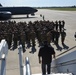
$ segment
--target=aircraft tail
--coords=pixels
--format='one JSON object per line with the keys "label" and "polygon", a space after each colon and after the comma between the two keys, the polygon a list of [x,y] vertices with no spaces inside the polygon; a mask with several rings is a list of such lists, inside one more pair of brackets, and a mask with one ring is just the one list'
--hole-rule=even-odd
{"label": "aircraft tail", "polygon": [[2,7],[2,4],[0,2],[0,7]]}

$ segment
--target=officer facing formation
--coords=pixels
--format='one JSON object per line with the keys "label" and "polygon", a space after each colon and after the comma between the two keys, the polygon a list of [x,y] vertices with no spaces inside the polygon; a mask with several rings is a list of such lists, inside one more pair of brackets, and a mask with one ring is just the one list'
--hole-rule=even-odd
{"label": "officer facing formation", "polygon": [[[39,50],[38,56],[39,60],[40,65],[41,63],[42,75],[46,75],[46,73],[49,74],[51,73],[51,68],[52,56],[52,54],[55,59],[55,52],[53,47],[52,46],[48,46],[48,45],[47,41],[44,41],[44,43],[43,48],[42,46]],[[47,67],[46,68],[46,66],[47,66]]]}

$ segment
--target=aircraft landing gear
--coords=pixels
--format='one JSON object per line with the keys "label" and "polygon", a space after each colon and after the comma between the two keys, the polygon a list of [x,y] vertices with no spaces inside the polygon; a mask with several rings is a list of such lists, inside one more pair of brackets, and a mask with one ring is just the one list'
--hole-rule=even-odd
{"label": "aircraft landing gear", "polygon": [[27,18],[29,18],[29,15],[27,13]]}

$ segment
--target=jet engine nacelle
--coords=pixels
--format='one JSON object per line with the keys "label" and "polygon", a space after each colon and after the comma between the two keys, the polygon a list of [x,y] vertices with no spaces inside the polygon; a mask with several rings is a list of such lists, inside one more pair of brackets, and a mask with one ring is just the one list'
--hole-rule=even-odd
{"label": "jet engine nacelle", "polygon": [[0,12],[0,20],[7,20],[11,18],[12,13],[11,12],[3,11],[5,12]]}

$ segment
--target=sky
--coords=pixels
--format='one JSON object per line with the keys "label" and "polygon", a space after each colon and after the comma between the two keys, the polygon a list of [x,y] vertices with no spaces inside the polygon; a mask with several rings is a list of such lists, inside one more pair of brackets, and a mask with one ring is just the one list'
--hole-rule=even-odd
{"label": "sky", "polygon": [[4,6],[25,6],[38,7],[43,7],[56,6],[74,6],[75,5],[76,7],[76,0],[0,0],[0,3]]}

